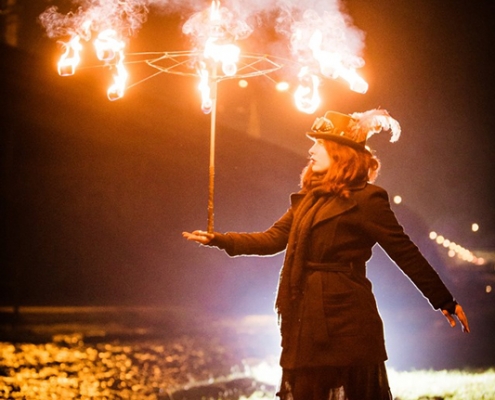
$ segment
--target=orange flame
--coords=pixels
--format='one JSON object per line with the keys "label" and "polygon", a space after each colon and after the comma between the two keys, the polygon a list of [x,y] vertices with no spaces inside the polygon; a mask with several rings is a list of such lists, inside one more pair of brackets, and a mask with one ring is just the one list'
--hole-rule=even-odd
{"label": "orange flame", "polygon": [[295,101],[296,105],[299,110],[308,114],[314,113],[320,104],[321,100],[318,91],[318,87],[320,83],[320,79],[315,75],[309,73],[309,67],[303,67],[300,72],[298,76],[301,82],[294,94]]}
{"label": "orange flame", "polygon": [[368,88],[368,83],[360,76],[357,73],[354,68],[345,69],[339,70],[339,75],[345,80],[349,83],[349,86],[352,91],[363,94],[367,92]]}
{"label": "orange flame", "polygon": [[[203,56],[205,60],[211,60],[215,63],[221,62],[223,73],[227,76],[234,76],[237,71],[237,65],[240,55],[240,51],[239,47],[231,43],[220,44],[221,39],[224,39],[225,33],[222,27],[222,16],[220,10],[220,0],[213,0],[211,4],[209,15],[208,33],[208,37],[204,45]],[[211,112],[213,105],[213,101],[211,97],[211,80],[216,78],[216,65],[210,67],[215,69],[212,74],[207,65],[206,61],[199,61],[198,72],[200,80],[198,87],[201,93],[202,99],[202,111],[207,114]]]}
{"label": "orange flame", "polygon": [[80,51],[82,50],[82,46],[80,42],[80,38],[78,35],[74,35],[67,43],[63,43],[65,50],[58,63],[58,71],[59,75],[64,76],[69,76],[74,74],[77,67],[80,62]]}
{"label": "orange flame", "polygon": [[201,93],[202,99],[202,111],[206,114],[210,113],[212,109],[213,103],[211,96],[211,91],[209,79],[209,73],[204,62],[200,62],[198,72],[200,78],[200,82],[198,86]]}
{"label": "orange flame", "polygon": [[220,21],[221,17],[220,14],[220,1],[218,0],[212,0],[211,6],[210,9],[210,20],[213,21]]}
{"label": "orange flame", "polygon": [[239,47],[233,44],[228,44],[220,45],[216,44],[217,38],[213,37],[210,37],[205,44],[205,48],[203,53],[206,58],[210,58],[217,62],[221,62],[222,66],[222,70],[226,76],[231,76],[235,75],[237,71],[237,67],[236,63],[239,61],[240,51]]}
{"label": "orange flame", "polygon": [[222,44],[218,44],[218,40],[220,37],[224,37],[225,33],[221,27],[222,18],[220,10],[220,0],[213,0],[211,4],[209,17],[212,24],[210,33],[208,38],[206,41],[203,54],[205,58],[209,58],[217,62],[221,62],[224,74],[228,76],[236,75],[237,69],[236,63],[238,62],[240,54],[240,48],[231,43]]}
{"label": "orange flame", "polygon": [[97,58],[103,61],[110,61],[114,59],[119,52],[123,49],[125,45],[123,41],[118,39],[116,31],[112,29],[107,29],[99,33],[98,37],[95,39],[94,44],[96,50]]}
{"label": "orange flame", "polygon": [[320,30],[316,30],[311,37],[309,44],[309,47],[312,51],[313,56],[319,63],[321,73],[325,76],[330,77],[333,79],[340,77],[348,82],[351,90],[360,93],[366,93],[368,89],[368,84],[363,78],[359,76],[354,68],[345,66],[342,62],[342,55],[335,52],[326,51],[321,49],[322,38],[322,34]]}
{"label": "orange flame", "polygon": [[124,55],[122,49],[119,53],[119,60],[116,65],[117,73],[114,77],[114,82],[112,86],[108,89],[107,94],[109,100],[116,100],[122,98],[124,95],[128,74],[124,66]]}
{"label": "orange flame", "polygon": [[124,52],[125,42],[117,37],[117,32],[113,29],[106,29],[98,34],[98,35],[94,42],[97,58],[107,63],[113,60],[118,59],[115,65],[117,73],[114,76],[114,82],[107,91],[108,98],[113,101],[123,97],[128,76],[128,73],[124,66]]}

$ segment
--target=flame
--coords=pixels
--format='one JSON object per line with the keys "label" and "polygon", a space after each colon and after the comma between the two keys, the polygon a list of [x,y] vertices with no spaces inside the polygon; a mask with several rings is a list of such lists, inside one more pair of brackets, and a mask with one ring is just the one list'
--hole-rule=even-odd
{"label": "flame", "polygon": [[318,61],[322,75],[335,79],[341,77],[349,83],[351,90],[363,94],[367,92],[368,88],[367,82],[357,74],[355,68],[345,66],[342,61],[342,57],[339,53],[322,50],[321,47],[323,36],[321,31],[317,29],[312,35],[309,42],[309,47],[312,51],[313,57]]}
{"label": "flame", "polygon": [[218,0],[212,0],[212,2],[210,8],[210,19],[212,22],[215,21],[219,21],[221,20],[220,9],[220,1]]}
{"label": "flame", "polygon": [[107,94],[109,100],[116,100],[122,98],[124,95],[128,74],[124,66],[124,55],[122,49],[119,53],[119,60],[116,65],[117,73],[114,77],[114,82],[112,86],[108,89]]}
{"label": "flame", "polygon": [[211,25],[209,35],[206,41],[203,53],[204,57],[214,60],[216,62],[221,62],[223,73],[228,76],[234,76],[237,71],[237,66],[236,64],[239,60],[240,52],[240,48],[232,43],[220,44],[218,43],[219,39],[225,37],[225,30],[220,9],[220,0],[213,0],[211,4],[209,17]]}
{"label": "flame", "polygon": [[95,39],[94,44],[96,51],[97,58],[102,61],[109,61],[113,60],[120,51],[124,48],[125,44],[123,41],[118,39],[116,31],[112,29],[107,29],[99,33],[98,37]]}
{"label": "flame", "polygon": [[299,110],[308,114],[311,114],[315,112],[320,104],[321,100],[318,91],[318,87],[320,83],[320,79],[315,75],[310,73],[308,67],[303,67],[300,72],[298,76],[300,80],[300,84],[296,90],[294,94],[295,101],[296,105]]}
{"label": "flame", "polygon": [[[225,29],[225,25],[227,21],[223,21],[219,0],[213,0],[210,7],[208,17],[201,25],[200,30],[195,24],[191,31],[203,32],[207,32],[207,37],[202,54],[204,61],[199,61],[197,70],[200,80],[198,87],[201,93],[202,99],[202,109],[205,114],[212,112],[213,102],[211,95],[212,90],[211,85],[212,80],[216,79],[216,66],[214,63],[221,63],[223,72],[225,76],[234,76],[237,71],[237,65],[240,55],[240,48],[234,44],[227,41]],[[211,59],[213,63],[207,63]]]}
{"label": "flame", "polygon": [[240,54],[240,48],[232,43],[222,45],[216,44],[217,38],[213,37],[210,37],[205,44],[205,48],[203,54],[205,58],[209,58],[217,62],[221,62],[222,66],[222,70],[226,76],[231,76],[235,75],[237,71],[237,67],[236,63],[238,62]]}
{"label": "flame", "polygon": [[[241,51],[239,47],[234,44],[236,40],[243,39],[250,35],[252,31],[248,24],[224,7],[221,7],[220,0],[213,0],[210,7],[196,13],[186,21],[183,27],[183,32],[194,37],[200,52],[197,69],[200,80],[199,87],[202,93],[203,111],[209,113],[214,102],[211,98],[211,93],[215,90],[217,80],[227,77],[232,77],[237,74]],[[220,64],[223,75],[217,74]],[[213,82],[215,87],[211,87]]]}
{"label": "flame", "polygon": [[113,60],[117,59],[115,66],[117,72],[114,76],[114,82],[107,91],[108,98],[113,101],[123,97],[126,85],[128,74],[124,66],[125,55],[124,54],[125,42],[118,37],[117,32],[113,29],[109,28],[100,32],[94,42],[96,53],[98,59],[107,63]]}
{"label": "flame", "polygon": [[339,70],[339,74],[342,78],[348,82],[351,90],[358,93],[365,94],[368,89],[368,83],[360,76],[357,73],[354,68],[345,69]]}
{"label": "flame", "polygon": [[[98,34],[94,42],[97,58],[107,63],[113,60],[117,59],[115,66],[117,72],[114,76],[114,82],[107,91],[107,95],[110,100],[115,100],[123,97],[128,75],[124,65],[124,52],[125,42],[119,39],[115,30],[111,29],[106,29]],[[77,66],[80,62],[80,51],[82,50],[81,35],[74,35],[67,43],[63,43],[65,50],[58,63],[58,73],[63,76],[73,75]],[[82,26],[83,32],[87,34],[86,40],[89,40],[90,35],[89,30],[90,22],[86,21]]]}
{"label": "flame", "polygon": [[64,76],[69,76],[74,74],[77,67],[80,62],[80,51],[82,50],[82,46],[80,42],[80,36],[75,34],[66,44],[64,41],[63,45],[65,48],[65,52],[61,57],[58,63],[58,71],[59,75]]}
{"label": "flame", "polygon": [[200,82],[198,86],[201,93],[202,99],[202,111],[206,114],[210,113],[212,109],[213,103],[211,96],[211,90],[209,82],[209,73],[204,62],[200,62],[198,69],[198,74],[200,78]]}

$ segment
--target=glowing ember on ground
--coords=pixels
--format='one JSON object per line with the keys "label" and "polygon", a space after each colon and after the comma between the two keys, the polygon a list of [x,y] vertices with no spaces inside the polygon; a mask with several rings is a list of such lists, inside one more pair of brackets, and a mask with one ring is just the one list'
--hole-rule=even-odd
{"label": "glowing ember on ground", "polygon": [[260,394],[266,384],[258,384],[252,379],[248,379],[240,361],[228,354],[223,346],[207,338],[182,337],[167,341],[144,341],[144,343],[109,343],[87,344],[77,335],[57,337],[57,342],[42,344],[20,344],[0,343],[0,397],[7,399],[66,399],[70,398],[129,399],[166,399],[173,393],[181,392],[186,399],[189,393],[211,392],[215,390],[231,392],[231,396],[222,398],[238,398],[244,395]]}

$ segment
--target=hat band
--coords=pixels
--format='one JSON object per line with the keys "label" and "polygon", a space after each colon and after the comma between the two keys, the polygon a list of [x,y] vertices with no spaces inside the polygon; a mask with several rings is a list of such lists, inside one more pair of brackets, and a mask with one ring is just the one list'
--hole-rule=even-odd
{"label": "hat band", "polygon": [[344,145],[351,147],[357,150],[366,150],[365,144],[366,145],[365,141],[361,142],[357,142],[351,139],[344,136],[329,132],[320,132],[322,131],[314,132],[315,131],[305,134],[310,138],[315,139],[319,139],[328,140]]}

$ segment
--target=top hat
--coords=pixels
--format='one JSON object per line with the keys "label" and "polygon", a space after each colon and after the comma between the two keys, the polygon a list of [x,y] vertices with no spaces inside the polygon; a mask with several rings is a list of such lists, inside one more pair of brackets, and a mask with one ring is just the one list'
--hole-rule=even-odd
{"label": "top hat", "polygon": [[361,150],[366,149],[366,142],[368,138],[382,130],[392,130],[392,135],[391,142],[395,142],[399,138],[401,130],[398,122],[390,116],[386,110],[376,109],[361,113],[345,114],[333,111],[327,111],[324,116],[316,119],[311,128],[311,132],[307,132],[307,136],[313,139],[320,139],[329,140]]}

